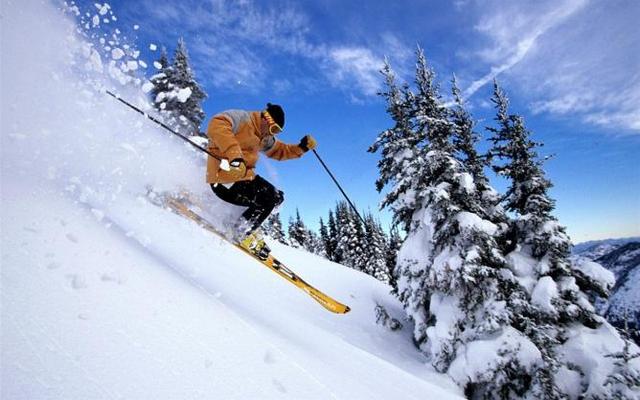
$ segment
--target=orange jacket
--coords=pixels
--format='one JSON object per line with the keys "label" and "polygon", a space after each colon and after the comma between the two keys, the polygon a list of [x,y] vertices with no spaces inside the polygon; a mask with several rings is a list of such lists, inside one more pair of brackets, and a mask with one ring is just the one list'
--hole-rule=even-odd
{"label": "orange jacket", "polygon": [[259,156],[258,152],[262,151],[268,157],[279,160],[286,160],[300,157],[305,152],[296,144],[286,144],[278,140],[271,134],[262,137],[260,129],[261,117],[261,111],[227,110],[214,116],[209,123],[207,130],[209,141],[208,150],[218,157],[231,161],[237,158],[242,158],[247,168],[246,175],[238,180],[229,176],[228,172],[220,169],[220,161],[212,157],[208,157],[206,179],[208,183],[229,183],[244,180],[252,180],[255,176],[255,167]]}

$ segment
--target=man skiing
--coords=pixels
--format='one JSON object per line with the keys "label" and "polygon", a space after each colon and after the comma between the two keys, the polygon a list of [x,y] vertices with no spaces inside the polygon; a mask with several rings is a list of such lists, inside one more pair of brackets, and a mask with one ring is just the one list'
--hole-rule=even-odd
{"label": "man skiing", "polygon": [[254,171],[260,152],[273,159],[284,160],[298,158],[308,151],[316,147],[316,140],[310,135],[303,136],[299,144],[286,144],[276,139],[275,135],[283,130],[285,119],[284,110],[278,105],[268,103],[266,109],[261,111],[228,110],[215,115],[211,120],[207,129],[209,140],[208,150],[219,158],[208,157],[206,179],[215,194],[221,199],[231,204],[247,207],[238,223],[234,228],[233,239],[243,247],[262,259],[266,259],[270,251],[264,240],[260,226],[277,206],[284,201],[283,192],[277,189]]}

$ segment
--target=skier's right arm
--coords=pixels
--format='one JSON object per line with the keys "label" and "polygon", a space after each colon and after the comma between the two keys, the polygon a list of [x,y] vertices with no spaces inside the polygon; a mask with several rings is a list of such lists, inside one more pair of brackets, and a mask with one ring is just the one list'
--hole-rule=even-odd
{"label": "skier's right arm", "polygon": [[223,158],[229,160],[242,159],[243,157],[240,145],[238,143],[233,132],[233,121],[223,113],[213,116],[207,128],[207,134],[209,138],[209,150],[218,154]]}

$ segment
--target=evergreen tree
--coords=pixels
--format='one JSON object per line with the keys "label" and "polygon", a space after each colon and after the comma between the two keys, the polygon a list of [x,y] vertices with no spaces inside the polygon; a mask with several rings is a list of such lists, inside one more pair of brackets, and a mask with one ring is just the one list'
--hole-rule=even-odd
{"label": "evergreen tree", "polygon": [[392,227],[390,232],[389,239],[387,247],[387,252],[385,258],[385,263],[387,271],[387,275],[389,276],[389,283],[392,288],[392,293],[398,295],[397,277],[395,268],[397,263],[397,254],[402,244],[402,241],[398,232],[397,227]]}
{"label": "evergreen tree", "polygon": [[364,225],[361,219],[356,212],[349,207],[348,209],[348,213],[351,225],[355,227],[355,235],[351,251],[352,256],[351,257],[354,268],[360,271],[367,272],[367,239]]}
{"label": "evergreen tree", "polygon": [[312,248],[312,239],[310,235],[309,231],[304,223],[301,218],[298,209],[296,209],[296,214],[295,221],[292,217],[289,222],[288,232],[289,238],[290,243],[293,247],[302,248],[309,250]]}
{"label": "evergreen tree", "polygon": [[[588,398],[601,398],[597,394],[605,384],[601,376],[606,376],[606,370],[598,374],[588,373],[565,348],[571,344],[566,339],[585,335],[583,340],[603,344],[589,350],[590,363],[605,366],[604,343],[614,343],[621,348],[625,343],[603,318],[597,315],[589,297],[591,291],[607,292],[607,285],[599,280],[603,274],[593,270],[599,266],[593,263],[586,271],[580,263],[572,264],[570,257],[570,241],[564,228],[552,214],[555,207],[554,201],[547,195],[552,183],[545,177],[540,158],[535,150],[541,145],[531,140],[522,117],[508,112],[508,98],[495,81],[493,100],[497,110],[495,119],[497,126],[487,128],[491,132],[493,167],[496,173],[509,179],[509,185],[503,199],[506,209],[515,215],[510,222],[510,243],[503,250],[510,261],[511,269],[521,282],[530,282],[520,286],[524,296],[523,301],[516,305],[513,321],[516,326],[529,337],[541,354],[542,364],[533,377],[530,391],[535,397],[562,398],[568,395],[563,380],[568,371],[581,377],[581,388],[585,389],[581,396]],[[602,395],[602,399],[612,396],[610,392]],[[597,329],[604,324],[608,329]],[[587,328],[595,331],[589,334]]]}
{"label": "evergreen tree", "polygon": [[[335,248],[334,253],[335,257],[335,261],[341,264],[345,264],[343,262],[345,259],[345,254],[343,254],[343,249],[339,245],[340,241],[340,237],[342,229],[342,225],[345,218],[344,214],[347,212],[340,201],[336,203],[334,213],[335,227],[335,231],[334,235],[332,235],[335,240]],[[330,229],[331,227],[331,213],[330,215]]]}
{"label": "evergreen tree", "polygon": [[327,256],[324,244],[320,236],[313,231],[308,229],[308,234],[309,240],[306,249],[312,253],[322,257],[327,258]]}
{"label": "evergreen tree", "polygon": [[[492,148],[489,153],[492,160],[492,169],[500,176],[507,178],[510,184],[503,198],[506,209],[521,216],[530,215],[534,220],[526,221],[522,218],[518,218],[512,221],[510,229],[511,246],[507,248],[506,252],[513,250],[518,242],[529,241],[536,241],[536,243],[530,242],[532,254],[538,258],[547,252],[547,244],[540,241],[541,237],[535,235],[528,238],[529,233],[539,229],[547,221],[555,221],[553,231],[544,241],[554,235],[559,240],[551,251],[554,255],[552,263],[555,267],[568,272],[569,266],[567,262],[570,248],[570,241],[563,227],[559,226],[556,219],[550,213],[555,207],[554,201],[546,194],[551,187],[551,182],[545,177],[536,149],[542,145],[529,139],[530,134],[524,126],[524,122],[521,116],[508,113],[508,98],[494,80],[494,94],[492,100],[496,106],[497,113],[495,119],[498,127],[486,127],[492,134],[490,140],[493,144]],[[505,160],[497,164],[496,160]]]}
{"label": "evergreen tree", "polygon": [[390,279],[386,261],[386,257],[389,251],[388,246],[388,241],[386,235],[378,222],[374,220],[373,216],[370,213],[364,216],[365,222],[364,226],[365,230],[365,252],[364,271],[368,274],[385,283],[389,283]]}
{"label": "evergreen tree", "polygon": [[[334,249],[332,245],[332,239],[329,235],[329,231],[322,218],[321,217],[319,221],[320,227],[320,239],[322,246],[323,252],[326,258],[330,260],[334,260]],[[330,219],[333,218],[330,210]]]}
{"label": "evergreen tree", "polygon": [[171,82],[174,86],[173,89],[176,94],[169,102],[169,110],[174,112],[177,117],[178,125],[182,128],[183,132],[193,135],[198,135],[200,131],[199,128],[205,116],[201,106],[202,101],[207,97],[206,94],[197,82],[190,66],[186,45],[183,38],[180,38],[174,55],[173,68],[173,73],[171,76]]}
{"label": "evergreen tree", "polygon": [[[511,326],[514,305],[523,300],[516,281],[499,251],[495,238],[498,228],[478,200],[474,178],[456,158],[452,135],[455,129],[448,111],[442,103],[434,73],[428,65],[422,51],[418,48],[417,57],[415,102],[409,108],[411,121],[404,123],[404,135],[389,136],[388,131],[383,132],[376,143],[382,143],[401,159],[395,174],[389,176],[387,164],[382,164],[381,174],[392,187],[392,197],[386,197],[384,202],[394,213],[394,222],[401,223],[408,234],[399,253],[396,271],[399,295],[408,316],[414,323],[414,341],[430,358],[432,364],[437,370],[448,373],[462,386],[469,397],[507,397],[521,395],[526,388],[537,360],[529,355],[533,346],[527,338]],[[389,92],[383,94],[387,99],[389,112],[398,127],[397,109],[399,103],[388,78]],[[492,353],[500,355],[490,362],[484,360],[468,365],[468,360],[482,359],[484,346],[491,346]],[[391,158],[387,162],[392,165],[398,158]],[[403,159],[404,154],[411,154],[411,159]]]}
{"label": "evergreen tree", "polygon": [[166,48],[162,46],[160,57],[157,61],[157,65],[161,68],[158,68],[158,72],[151,77],[150,81],[153,85],[150,93],[152,97],[152,101],[154,106],[158,111],[162,112],[165,110],[166,106],[165,98],[170,91],[169,84],[169,78],[171,67],[167,55]]}
{"label": "evergreen tree", "polygon": [[272,213],[267,219],[263,225],[263,229],[266,235],[279,242],[284,244],[288,244],[285,235],[282,225],[279,213]]}
{"label": "evergreen tree", "polygon": [[166,122],[173,128],[184,134],[191,135],[196,135],[200,134],[199,128],[205,116],[201,103],[207,96],[197,82],[189,63],[189,58],[184,39],[180,38],[175,51],[173,63],[169,65],[164,48],[159,61],[162,68],[151,80],[155,87],[152,91],[154,104],[161,112]]}
{"label": "evergreen tree", "polygon": [[339,258],[337,250],[337,239],[338,231],[336,223],[334,216],[333,211],[330,210],[328,220],[328,239],[326,247],[329,258],[332,261],[339,263],[341,262],[341,258]]}
{"label": "evergreen tree", "polygon": [[336,216],[337,238],[336,251],[337,257],[342,264],[351,268],[362,271],[365,269],[366,261],[364,240],[365,240],[364,228],[362,223],[354,212],[349,207],[346,202],[340,201],[337,205],[335,214]]}
{"label": "evergreen tree", "polygon": [[452,81],[452,92],[454,104],[450,111],[453,133],[452,142],[454,147],[456,158],[464,165],[466,169],[471,175],[477,185],[488,185],[488,180],[484,172],[484,167],[487,165],[486,158],[480,156],[476,148],[479,138],[479,134],[474,130],[475,124],[470,115],[465,108],[465,104],[457,84],[457,81],[454,74]]}
{"label": "evergreen tree", "polygon": [[487,218],[499,227],[495,238],[501,246],[508,240],[509,228],[504,210],[500,203],[501,199],[499,194],[490,184],[484,170],[489,164],[490,155],[480,155],[477,150],[477,146],[480,136],[474,129],[475,123],[467,110],[454,74],[452,81],[452,92],[454,103],[449,112],[453,130],[452,135],[452,141],[456,157],[463,165],[466,170],[472,177],[475,189],[472,195],[487,215]]}
{"label": "evergreen tree", "polygon": [[396,82],[396,76],[386,58],[381,72],[385,78],[386,91],[379,93],[387,100],[387,111],[394,123],[393,127],[382,132],[368,151],[381,153],[381,158],[378,162],[379,176],[375,186],[379,192],[386,186],[393,185],[381,201],[381,207],[389,207],[393,212],[393,224],[402,226],[405,232],[409,232],[413,211],[419,199],[412,197],[409,188],[417,187],[416,176],[423,166],[418,155],[421,150],[423,139],[415,130],[413,117],[415,100],[413,94],[409,89],[408,85],[399,88]]}

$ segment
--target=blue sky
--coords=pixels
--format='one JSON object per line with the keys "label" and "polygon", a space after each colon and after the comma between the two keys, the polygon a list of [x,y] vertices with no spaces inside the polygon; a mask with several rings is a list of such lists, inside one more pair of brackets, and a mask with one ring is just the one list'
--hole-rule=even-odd
{"label": "blue sky", "polygon": [[[195,73],[209,96],[204,106],[208,118],[219,111],[231,108],[260,109],[268,102],[282,103],[287,115],[286,129],[280,140],[296,143],[307,132],[318,138],[319,151],[358,206],[376,212],[380,196],[375,190],[377,156],[365,152],[379,132],[390,126],[383,101],[375,94],[383,84],[379,71],[385,55],[401,79],[412,80],[416,44],[422,46],[447,96],[451,77],[455,73],[482,134],[494,115],[489,102],[492,78],[497,77],[511,99],[511,111],[522,115],[535,138],[546,143],[541,153],[555,155],[544,168],[555,186],[550,194],[558,201],[556,215],[567,228],[574,242],[611,237],[640,235],[640,102],[640,32],[635,21],[640,13],[640,2],[571,0],[551,1],[370,1],[364,2],[331,0],[317,1],[161,1],[110,1],[118,28],[137,42],[145,60],[157,59],[158,52],[149,51],[149,44],[165,45],[171,54],[180,35],[185,38]],[[341,196],[312,154],[302,159],[284,162],[264,160],[258,170],[287,194],[282,211],[284,223],[297,206],[306,221],[313,226]],[[83,11],[96,12],[92,2],[79,2]],[[380,212],[381,221],[388,224],[389,214]],[[504,182],[495,178],[495,186],[502,190]]]}

